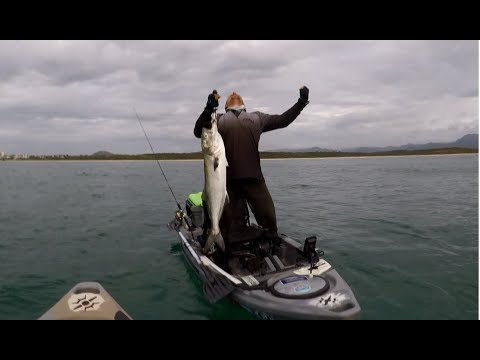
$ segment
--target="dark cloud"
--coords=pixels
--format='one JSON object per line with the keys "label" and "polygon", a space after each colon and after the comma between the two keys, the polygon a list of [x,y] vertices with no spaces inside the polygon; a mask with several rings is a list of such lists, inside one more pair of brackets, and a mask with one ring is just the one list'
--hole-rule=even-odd
{"label": "dark cloud", "polygon": [[230,92],[235,91],[243,96],[248,109],[278,114],[288,109],[298,99],[298,89],[304,84],[310,88],[310,104],[289,128],[265,134],[261,141],[261,149],[315,146],[338,149],[346,147],[398,145],[406,142],[453,141],[469,132],[478,132],[478,41],[0,41],[0,151],[12,153],[92,153],[100,149],[121,153],[141,153],[149,150],[133,109],[137,110],[156,150],[167,152],[186,152],[199,150],[199,140],[193,137],[193,125],[204,106],[208,93],[215,88],[221,92],[221,108]]}

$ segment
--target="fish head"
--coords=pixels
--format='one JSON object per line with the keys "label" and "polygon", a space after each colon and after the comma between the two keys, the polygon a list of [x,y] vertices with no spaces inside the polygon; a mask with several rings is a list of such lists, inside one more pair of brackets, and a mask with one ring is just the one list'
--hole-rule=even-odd
{"label": "fish head", "polygon": [[211,124],[213,130],[214,126],[216,129],[218,125],[218,121],[216,112],[214,112],[213,114],[212,112],[211,119]]}
{"label": "fish head", "polygon": [[202,148],[203,150],[210,148],[211,146],[212,131],[210,129],[204,128],[202,130],[201,142]]}
{"label": "fish head", "polygon": [[217,145],[217,135],[218,133],[216,125],[212,124],[212,128],[208,129],[204,127],[202,130],[202,134],[201,138],[202,144],[202,149],[206,150],[209,149],[212,151]]}
{"label": "fish head", "polygon": [[219,142],[218,137],[220,136],[218,132],[218,127],[217,123],[218,121],[215,113],[213,113],[211,118],[210,127],[202,127],[202,149],[205,151],[210,152],[214,151],[217,147]]}
{"label": "fish head", "polygon": [[212,113],[210,120],[211,121],[204,121],[202,125],[203,130],[204,129],[211,130],[215,130],[214,127],[217,128],[218,126],[218,122],[217,117],[215,113]]}

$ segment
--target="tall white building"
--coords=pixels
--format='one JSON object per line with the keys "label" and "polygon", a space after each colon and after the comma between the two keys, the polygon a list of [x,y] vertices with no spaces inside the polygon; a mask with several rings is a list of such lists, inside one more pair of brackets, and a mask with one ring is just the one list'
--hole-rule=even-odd
{"label": "tall white building", "polygon": [[4,152],[0,152],[0,158],[2,158],[6,155],[5,154]]}

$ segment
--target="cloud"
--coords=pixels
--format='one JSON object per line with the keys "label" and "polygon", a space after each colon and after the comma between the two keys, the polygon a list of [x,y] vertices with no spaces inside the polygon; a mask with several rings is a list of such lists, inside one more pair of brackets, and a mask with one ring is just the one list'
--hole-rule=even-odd
{"label": "cloud", "polygon": [[294,123],[285,129],[263,134],[260,145],[261,149],[316,146],[338,149],[349,147],[398,145],[408,142],[453,141],[469,132],[478,132],[478,41],[281,41],[0,41],[0,151],[11,153],[54,153],[86,154],[101,150],[123,153],[143,153],[150,151],[133,109],[137,111],[156,151],[169,152],[187,152],[200,150],[199,140],[193,136],[193,126],[205,104],[208,93],[215,88],[222,94],[221,109],[229,93],[236,91],[244,97],[247,109],[279,114],[288,109],[299,98],[298,89],[303,85],[310,87],[310,103]]}

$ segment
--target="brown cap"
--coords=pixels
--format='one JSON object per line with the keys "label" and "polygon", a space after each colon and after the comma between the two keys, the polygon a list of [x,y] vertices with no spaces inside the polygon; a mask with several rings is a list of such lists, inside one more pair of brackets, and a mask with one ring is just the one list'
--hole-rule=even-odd
{"label": "brown cap", "polygon": [[227,99],[225,104],[225,108],[226,110],[232,107],[236,107],[244,105],[244,103],[242,97],[238,94],[234,92],[233,93],[229,95]]}

